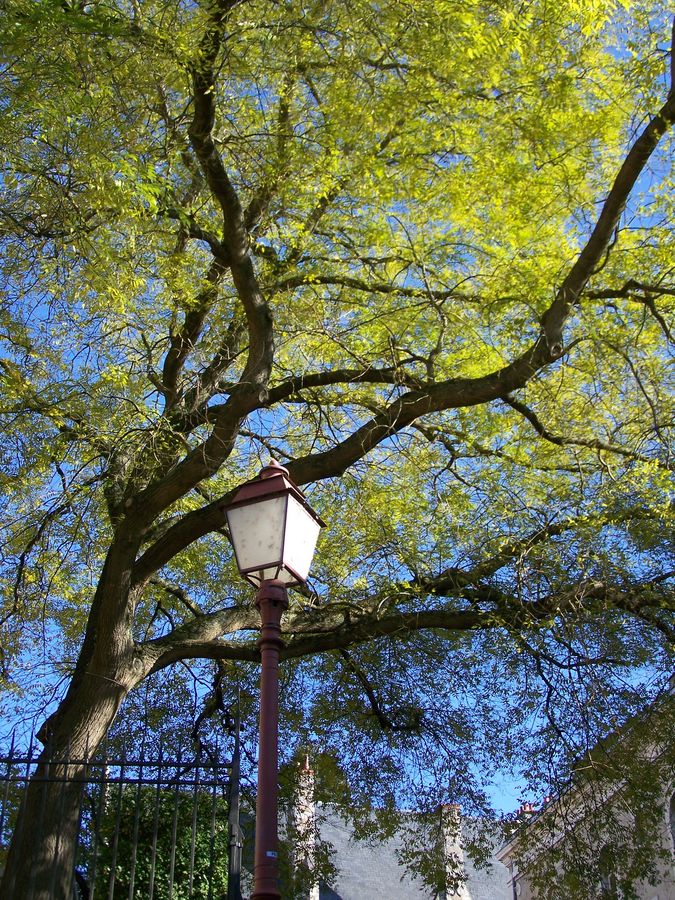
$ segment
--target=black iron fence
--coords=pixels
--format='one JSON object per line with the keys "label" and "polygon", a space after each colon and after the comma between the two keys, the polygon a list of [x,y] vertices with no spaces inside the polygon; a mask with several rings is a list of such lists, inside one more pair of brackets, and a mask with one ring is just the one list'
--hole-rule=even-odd
{"label": "black iron fence", "polygon": [[[81,795],[80,815],[77,832],[77,854],[73,877],[73,898],[80,900],[142,900],[238,900],[242,837],[238,819],[238,752],[232,762],[190,758],[179,751],[168,752],[160,746],[153,758],[125,750],[115,754],[107,750],[88,760],[68,760],[85,768],[78,782]],[[15,825],[20,800],[37,762],[37,749],[32,745],[21,753],[13,745],[5,756],[0,756],[0,875]],[[66,783],[56,776],[51,782]]]}

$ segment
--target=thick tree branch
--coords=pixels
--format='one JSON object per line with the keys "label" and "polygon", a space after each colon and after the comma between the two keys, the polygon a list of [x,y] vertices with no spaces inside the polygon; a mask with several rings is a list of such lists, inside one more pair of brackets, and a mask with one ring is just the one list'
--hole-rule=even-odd
{"label": "thick tree branch", "polygon": [[383,369],[373,368],[363,369],[334,369],[323,372],[309,373],[289,379],[270,389],[268,400],[269,405],[281,402],[306,389],[335,385],[367,383],[378,384],[408,384],[419,389],[419,383],[413,379],[400,367],[388,367]]}
{"label": "thick tree branch", "polygon": [[541,341],[506,367],[481,377],[452,379],[429,386],[426,390],[409,391],[398,398],[349,436],[329,450],[303,457],[289,464],[292,477],[299,484],[338,476],[382,442],[425,415],[449,409],[485,404],[501,397],[507,384],[512,386],[507,392],[522,387],[547,360],[548,354]]}
{"label": "thick tree branch", "polygon": [[[199,482],[215,473],[232,451],[239,428],[245,416],[265,401],[274,352],[273,328],[270,310],[261,293],[251,259],[243,211],[236,191],[228,176],[214,142],[212,133],[215,123],[215,66],[224,38],[226,24],[230,13],[237,4],[235,0],[221,0],[211,6],[208,23],[199,46],[198,58],[192,70],[194,114],[189,127],[190,141],[215,201],[221,209],[223,221],[223,244],[227,253],[232,280],[245,312],[248,331],[248,357],[241,377],[221,410],[213,418],[213,428],[209,437],[169,471],[135,497],[127,511],[141,529],[147,526],[158,514],[192,489]],[[217,363],[216,369],[227,363],[227,348]],[[194,327],[201,328],[200,310],[196,310]],[[169,374],[176,367],[171,364]],[[175,355],[180,357],[180,346]]]}
{"label": "thick tree branch", "polygon": [[[235,641],[228,642],[215,638],[210,640],[185,640],[158,653],[151,664],[147,664],[146,675],[152,674],[177,662],[189,659],[199,659],[226,660],[248,662],[260,662],[260,655],[255,643],[247,644],[243,642]],[[150,654],[145,657],[146,661],[152,659],[155,654]],[[160,648],[152,648],[153,651]]]}
{"label": "thick tree branch", "polygon": [[[409,360],[403,360],[399,366],[380,369],[373,367],[366,367],[359,369],[334,369],[323,372],[309,373],[287,379],[269,390],[266,405],[270,407],[276,404],[296,399],[305,390],[321,387],[357,384],[403,385],[420,389],[420,381],[402,367]],[[187,432],[207,423],[217,421],[218,417],[226,408],[226,404],[217,404],[207,408],[202,403],[199,409],[181,420],[181,430]],[[228,389],[234,387],[229,384]]]}
{"label": "thick tree branch", "polygon": [[517,631],[540,627],[551,620],[562,617],[583,620],[591,614],[613,609],[621,609],[637,616],[646,609],[665,608],[675,612],[675,595],[665,587],[656,598],[654,583],[638,585],[631,589],[620,588],[599,582],[580,584],[573,589],[530,602],[517,602],[489,611],[478,610],[458,611],[452,607],[401,613],[387,613],[380,617],[365,614],[360,620],[350,619],[324,633],[288,637],[281,658],[294,658],[337,649],[344,649],[384,637],[394,636],[403,637],[425,630],[457,633],[500,627]]}
{"label": "thick tree branch", "polygon": [[265,394],[274,352],[272,323],[270,311],[262,296],[251,258],[245,216],[237,193],[225,169],[213,139],[216,110],[215,65],[220,51],[229,14],[236,4],[235,0],[221,0],[212,7],[209,24],[201,41],[198,60],[192,71],[194,112],[189,128],[190,141],[214,198],[220,207],[223,219],[223,242],[228,254],[233,282],[245,310],[249,333],[249,355],[240,383],[241,389],[261,400]]}
{"label": "thick tree branch", "polygon": [[554,301],[541,318],[542,332],[552,359],[559,357],[563,349],[563,327],[572,307],[578,300],[588,281],[597,269],[617,227],[628,197],[659,141],[675,120],[675,96],[672,86],[665,104],[646,126],[631,147],[618,173],[602,208],[600,215],[588,241],[582,250],[556,294]]}
{"label": "thick tree branch", "polygon": [[[495,592],[491,609],[458,610],[451,605],[433,609],[400,612],[395,609],[397,597],[394,591],[387,604],[372,603],[357,607],[350,605],[333,605],[288,613],[282,623],[285,644],[281,658],[294,658],[313,655],[331,650],[342,650],[385,637],[405,637],[424,630],[458,633],[487,629],[504,628],[518,634],[547,625],[552,620],[563,618],[567,621],[585,620],[590,615],[614,609],[621,610],[658,626],[658,611],[675,612],[675,592],[665,581],[669,574],[632,587],[611,585],[597,580],[582,582],[569,589],[529,602]],[[257,631],[259,621],[255,610],[235,607],[192,619],[163,638],[145,642],[141,646],[148,671],[156,671],[178,660],[188,658],[233,659],[252,662],[260,657],[253,642],[223,641],[219,636],[237,631]],[[409,588],[403,587],[400,595],[409,604],[412,594]]]}
{"label": "thick tree branch", "polygon": [[[482,404],[507,395],[524,386],[536,371],[560,356],[563,348],[563,326],[576,302],[606,250],[629,194],[662,136],[675,119],[675,96],[671,93],[666,103],[633,144],[616,178],[589,239],[572,266],[553,302],[541,318],[541,336],[533,346],[507,366],[481,378],[469,379],[452,379],[434,386],[425,393],[410,393],[402,397],[331,450],[305,457],[291,464],[293,478],[303,482],[338,476],[383,440],[424,415],[445,409]],[[501,395],[495,394],[500,384],[502,388]]]}
{"label": "thick tree branch", "polygon": [[179,553],[196,540],[211,532],[220,530],[226,523],[223,507],[233,495],[233,491],[228,494],[205,506],[186,514],[173,525],[155,542],[149,547],[137,561],[134,567],[133,581],[135,585],[142,585],[157,571]]}
{"label": "thick tree branch", "polygon": [[[227,642],[220,640],[221,635],[257,629],[259,625],[259,615],[255,609],[236,606],[203,615],[198,615],[174,629],[168,635],[147,641],[138,646],[149,672],[153,672],[186,658],[219,658],[249,660],[260,659],[256,646],[234,641]],[[218,656],[211,653],[216,647]]]}
{"label": "thick tree branch", "polygon": [[[379,444],[425,415],[443,410],[485,404],[504,397],[523,387],[537,371],[558,357],[562,349],[562,329],[574,302],[578,299],[611,240],[615,225],[632,187],[664,133],[675,118],[675,99],[672,95],[631,147],[605,202],[596,225],[552,303],[541,319],[542,334],[532,346],[506,366],[481,377],[452,379],[429,386],[426,390],[411,390],[399,397],[350,435],[331,449],[294,460],[288,466],[292,477],[299,485],[340,475]],[[231,204],[220,173],[220,164],[210,134],[215,114],[210,70],[220,42],[220,33],[216,27],[212,45],[205,45],[205,64],[195,76],[195,119],[191,128],[197,154],[205,167],[214,166],[214,193],[220,189],[224,215],[232,212],[234,233],[243,228],[239,203]],[[174,474],[172,490],[165,490],[166,503],[182,494],[181,485],[189,482],[187,489],[218,467],[230,452],[245,413],[256,406],[255,402],[232,404],[232,395],[219,415],[212,436],[179,466]],[[181,549],[205,531],[187,516],[188,522],[171,528],[172,546]],[[137,571],[147,573],[147,563],[153,556],[146,553],[145,562]],[[154,557],[168,561],[167,553],[154,551]],[[222,519],[212,510],[209,517],[222,525]],[[247,308],[249,322],[254,314]],[[245,373],[250,370],[251,355]],[[265,371],[264,364],[258,373]]]}

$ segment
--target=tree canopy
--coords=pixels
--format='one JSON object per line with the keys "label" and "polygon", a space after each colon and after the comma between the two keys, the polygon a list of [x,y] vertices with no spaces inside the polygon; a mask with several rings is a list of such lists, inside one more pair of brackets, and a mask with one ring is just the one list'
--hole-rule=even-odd
{"label": "tree canopy", "polygon": [[484,809],[481,787],[501,765],[551,785],[578,752],[657,693],[673,665],[672,442],[672,323],[675,289],[671,155],[675,100],[667,4],[645,0],[538,2],[216,0],[200,3],[171,0],[4,0],[0,96],[0,200],[2,547],[1,659],[5,708],[20,706],[38,660],[66,679],[59,705],[41,729],[51,750],[96,746],[132,688],[180,660],[215,659],[231,681],[252,677],[258,616],[231,560],[222,503],[271,456],[283,463],[327,522],[308,589],[295,595],[284,619],[285,723],[289,746],[308,740],[337,758],[350,777],[350,797],[426,808],[450,801]]}

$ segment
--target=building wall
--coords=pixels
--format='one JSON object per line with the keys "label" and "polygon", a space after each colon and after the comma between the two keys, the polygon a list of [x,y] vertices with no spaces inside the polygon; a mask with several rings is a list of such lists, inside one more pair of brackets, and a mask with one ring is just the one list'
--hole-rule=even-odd
{"label": "building wall", "polygon": [[[659,876],[654,883],[638,882],[634,886],[638,900],[675,900],[675,795],[669,790],[664,794],[662,823],[654,855],[656,859],[659,850],[663,850],[671,859],[670,863],[658,860],[656,864]],[[514,900],[547,900],[547,895],[536,890],[532,885],[527,873],[518,871],[518,861],[519,841],[515,840],[498,852],[499,859],[509,868],[511,875],[509,882]],[[602,833],[595,836],[598,856],[601,851]],[[598,884],[597,900],[603,897],[601,884]],[[559,840],[564,842],[566,838],[563,833]],[[621,861],[617,859],[617,869],[620,869]],[[536,860],[532,866],[536,870]],[[613,802],[620,802],[616,797]],[[556,810],[550,809],[549,814]]]}
{"label": "building wall", "polygon": [[[639,813],[660,813],[660,827],[653,839],[653,860],[658,875],[653,884],[639,882],[633,886],[640,900],[675,900],[675,757],[673,742],[675,718],[675,674],[670,678],[670,688],[616,731],[608,735],[579,760],[569,789],[539,812],[512,842],[497,853],[499,859],[511,869],[514,900],[550,900],[547,894],[537,893],[531,883],[533,874],[540,870],[555,849],[555,856],[574,860],[575,871],[587,875],[587,880],[598,877],[597,893],[591,900],[619,897],[612,877],[614,873],[620,881],[622,859],[618,857],[619,849],[608,855],[604,889],[600,882],[603,850],[624,845],[624,863],[627,850],[632,848],[632,835],[648,821]],[[635,791],[635,779],[627,777],[628,767],[644,781],[645,792]],[[588,868],[584,871],[578,861],[579,847],[583,848]],[[649,853],[652,849],[645,841],[643,832],[643,851]],[[532,807],[520,811],[530,816]],[[579,900],[574,896],[564,900]]]}

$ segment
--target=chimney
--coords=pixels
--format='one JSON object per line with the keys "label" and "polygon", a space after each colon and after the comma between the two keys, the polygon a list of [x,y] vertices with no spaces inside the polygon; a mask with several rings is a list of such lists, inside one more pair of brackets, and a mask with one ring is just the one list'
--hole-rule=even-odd
{"label": "chimney", "polygon": [[537,811],[534,805],[530,802],[523,802],[519,808],[517,814],[518,822],[525,823],[532,819],[536,814]]}
{"label": "chimney", "polygon": [[440,809],[443,838],[443,851],[445,859],[447,889],[445,897],[455,900],[469,900],[470,896],[466,884],[466,878],[465,857],[462,842],[461,827],[462,823],[461,808],[458,804],[451,803],[442,805]]}
{"label": "chimney", "polygon": [[[297,788],[294,802],[290,812],[289,832],[292,842],[292,865],[295,871],[301,868],[310,872],[314,869],[316,861],[315,852],[317,837],[316,814],[314,795],[314,773],[311,767],[308,752],[299,766]],[[319,883],[310,886],[307,896],[307,900],[319,900]]]}

